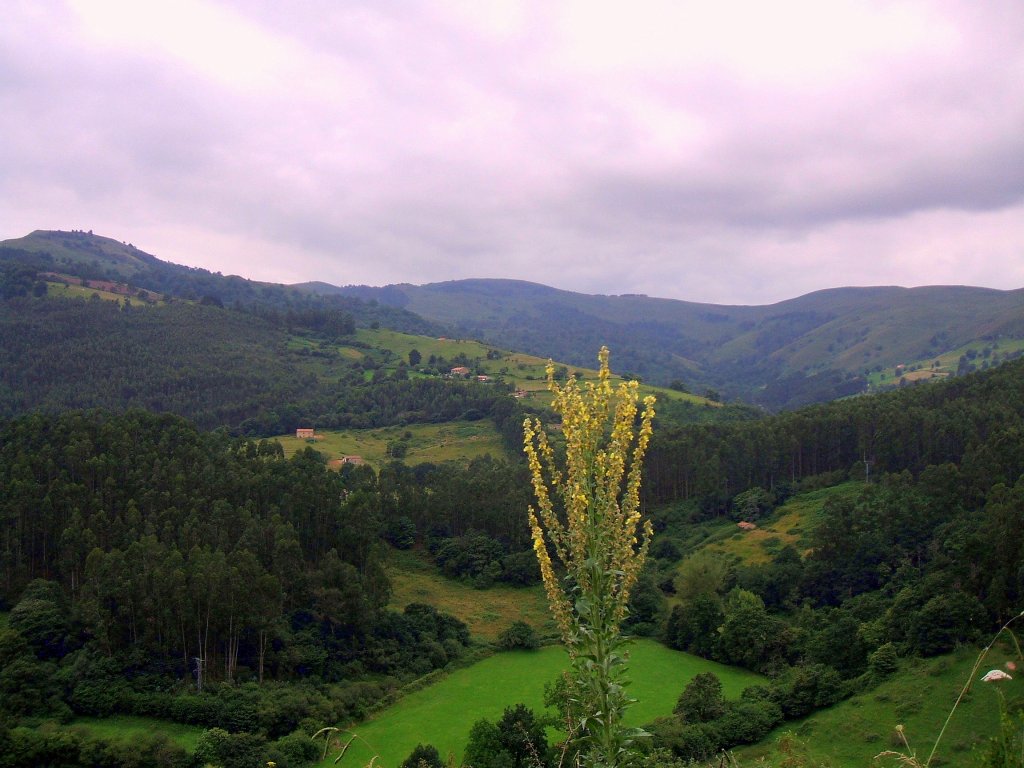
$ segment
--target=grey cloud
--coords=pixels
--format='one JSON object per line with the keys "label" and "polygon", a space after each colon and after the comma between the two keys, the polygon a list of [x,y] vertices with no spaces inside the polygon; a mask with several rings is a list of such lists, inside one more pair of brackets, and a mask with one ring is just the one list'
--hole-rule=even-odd
{"label": "grey cloud", "polygon": [[[641,292],[704,300],[761,301],[850,280],[884,283],[931,280],[920,243],[946,242],[937,233],[962,233],[979,245],[970,260],[947,248],[948,274],[995,284],[1024,276],[1006,269],[999,238],[1024,250],[1024,230],[998,214],[1018,208],[1024,196],[1024,16],[1016,4],[939,6],[959,31],[957,50],[909,49],[878,70],[833,83],[761,85],[717,69],[615,72],[601,78],[563,66],[543,5],[527,5],[527,26],[506,35],[486,33],[431,3],[235,3],[228,6],[297,53],[286,82],[247,89],[219,82],[155,52],[99,48],[76,37],[61,5],[18,18],[0,37],[0,197],[13,203],[0,212],[0,237],[22,236],[25,225],[65,228],[84,225],[165,256],[160,242],[142,243],[127,229],[135,221],[179,250],[182,231],[202,238],[186,254],[198,265],[245,274],[343,282],[421,282],[476,276],[514,277],[599,293]],[[880,255],[865,278],[864,240]]]}

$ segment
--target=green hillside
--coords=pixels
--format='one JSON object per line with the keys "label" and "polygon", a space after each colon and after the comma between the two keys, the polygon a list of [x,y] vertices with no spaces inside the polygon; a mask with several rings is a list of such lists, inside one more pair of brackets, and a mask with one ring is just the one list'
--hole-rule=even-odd
{"label": "green hillside", "polygon": [[[225,305],[269,306],[280,312],[315,306],[349,312],[359,327],[401,330],[440,340],[477,339],[485,345],[589,369],[593,364],[592,351],[605,344],[615,352],[616,370],[661,386],[679,382],[697,395],[713,388],[729,399],[737,398],[772,408],[790,408],[859,393],[879,385],[884,374],[901,364],[909,367],[981,345],[1002,342],[1006,353],[1015,354],[1024,343],[1024,289],[1005,291],[959,286],[840,288],[825,290],[766,306],[725,306],[633,295],[605,296],[578,294],[523,281],[474,279],[415,286],[404,284],[375,288],[352,286],[341,288],[318,282],[294,286],[268,284],[167,263],[129,245],[85,232],[37,231],[25,237],[0,242],[0,260],[93,279],[123,280],[143,289],[195,301],[205,297]],[[402,356],[413,348],[394,340],[385,343]],[[439,354],[432,345],[425,344],[424,355]],[[520,361],[515,361],[507,376],[515,377]]]}
{"label": "green hillside", "polygon": [[21,251],[52,260],[53,265],[56,269],[73,271],[77,268],[85,267],[95,272],[106,270],[122,276],[128,280],[148,270],[157,259],[127,243],[81,231],[51,231],[37,230],[25,237],[0,241],[0,248]]}
{"label": "green hillside", "polygon": [[[913,752],[923,762],[928,758],[964,686],[973,679],[968,693],[956,708],[946,730],[938,744],[932,765],[970,765],[974,754],[998,730],[1000,699],[1021,699],[1024,695],[1024,683],[1018,679],[992,684],[978,682],[988,670],[1004,668],[1007,661],[1020,658],[1008,648],[1000,646],[988,655],[979,670],[973,671],[980,652],[965,647],[952,654],[925,660],[913,659],[902,665],[897,675],[877,687],[802,720],[784,724],[756,745],[737,749],[733,752],[742,765],[763,765],[775,768],[791,765],[794,755],[805,759],[807,764],[827,768],[862,768],[871,765],[897,766],[899,761],[892,757],[873,764],[873,758],[884,751]],[[778,744],[781,739],[789,740],[795,754],[780,754]],[[897,726],[902,726],[909,749],[896,732]]]}
{"label": "green hillside", "polygon": [[[396,704],[351,728],[359,737],[345,756],[343,764],[363,766],[376,754],[382,766],[399,766],[418,743],[433,743],[444,757],[450,751],[460,760],[471,727],[479,719],[499,720],[505,707],[523,703],[538,713],[543,711],[543,686],[554,681],[567,665],[566,653],[558,645],[535,650],[497,654],[468,668],[455,671],[437,683],[409,694]],[[722,679],[726,695],[736,698],[743,688],[761,682],[761,676],[670,650],[650,640],[637,640],[629,647],[630,692],[638,701],[628,712],[627,723],[637,726],[669,713],[686,683],[701,671],[712,671]],[[335,752],[321,766],[333,765]]]}
{"label": "green hillside", "polygon": [[1002,291],[961,286],[845,288],[820,291],[768,306],[721,306],[638,296],[590,296],[520,281],[500,280],[464,280],[419,286],[397,285],[382,289],[350,288],[334,290],[390,302],[453,328],[460,334],[481,338],[504,347],[553,356],[575,365],[588,364],[580,352],[604,343],[619,351],[622,369],[636,372],[655,383],[683,379],[696,391],[708,386],[774,407],[789,407],[864,391],[868,375],[901,363],[933,357],[984,339],[1024,339],[1024,290]]}
{"label": "green hillside", "polygon": [[323,454],[329,462],[340,462],[343,456],[357,456],[364,462],[377,469],[395,458],[392,448],[397,442],[405,446],[401,457],[408,464],[453,461],[465,462],[487,454],[497,458],[510,458],[500,435],[491,421],[454,421],[440,424],[412,424],[367,430],[317,431],[315,439],[298,438],[293,434],[275,438],[283,447],[285,456],[292,456],[295,452],[311,447]]}

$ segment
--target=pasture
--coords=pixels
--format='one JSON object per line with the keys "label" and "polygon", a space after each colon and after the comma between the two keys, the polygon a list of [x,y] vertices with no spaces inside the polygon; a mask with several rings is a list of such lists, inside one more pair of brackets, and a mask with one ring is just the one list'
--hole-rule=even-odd
{"label": "pasture", "polygon": [[[793,756],[805,758],[806,764],[828,768],[862,768],[871,765],[896,767],[899,763],[893,759],[873,762],[872,758],[886,750],[905,750],[894,729],[901,724],[910,745],[923,763],[928,756],[963,686],[971,677],[971,671],[978,655],[978,649],[962,648],[955,653],[930,659],[905,659],[894,677],[873,689],[799,721],[784,723],[758,744],[733,750],[742,765],[754,764],[774,768],[792,765]],[[974,675],[974,684],[959,705],[939,745],[933,765],[973,765],[972,752],[997,732],[1000,696],[1010,700],[1024,695],[1024,683],[1014,672],[1014,680],[997,683],[977,682],[988,670],[1003,667],[1008,660],[1021,661],[1016,652],[1007,647],[995,647]],[[794,755],[787,756],[778,752],[778,742],[786,733],[795,738]]]}
{"label": "pasture", "polygon": [[448,422],[441,424],[418,424],[362,430],[327,430],[317,433],[319,439],[312,441],[296,438],[293,434],[274,437],[282,446],[287,457],[307,447],[311,447],[325,455],[329,461],[350,455],[357,455],[374,468],[378,468],[392,460],[388,451],[388,445],[400,441],[409,446],[403,461],[410,465],[428,462],[437,463],[448,461],[465,462],[489,454],[496,458],[508,458],[507,452],[493,423],[489,420]]}
{"label": "pasture", "polygon": [[789,499],[765,518],[756,521],[759,527],[750,531],[742,531],[732,522],[724,524],[711,535],[703,551],[720,554],[737,564],[756,565],[769,562],[778,551],[789,544],[802,551],[806,550],[810,533],[819,522],[823,506],[829,498],[844,499],[854,499],[861,491],[863,483],[852,481],[833,487],[804,493]]}
{"label": "pasture", "polygon": [[[364,766],[376,755],[380,756],[374,765],[397,768],[418,743],[432,743],[444,758],[450,751],[460,760],[471,726],[480,718],[496,721],[506,707],[522,703],[539,713],[543,711],[543,689],[545,684],[554,681],[567,666],[567,657],[561,646],[550,646],[534,651],[520,651],[497,654],[467,668],[455,671],[437,683],[409,694],[392,706],[351,729],[358,736],[339,765]],[[629,677],[632,681],[629,691],[638,701],[628,712],[627,723],[637,726],[671,713],[678,697],[689,680],[702,671],[712,671],[721,678],[726,697],[736,698],[744,688],[764,681],[760,676],[669,649],[651,640],[637,640],[630,647]],[[338,752],[333,750],[319,766],[331,766]]]}
{"label": "pasture", "polygon": [[557,631],[541,586],[519,587],[496,585],[484,590],[478,589],[469,584],[449,579],[439,574],[434,566],[414,552],[393,550],[390,555],[388,575],[392,585],[391,609],[400,611],[410,603],[418,602],[432,605],[441,611],[455,616],[467,624],[473,636],[492,642],[514,622],[520,620],[530,624],[541,636],[555,636]]}
{"label": "pasture", "polygon": [[[344,357],[358,359],[365,354],[373,354],[373,350],[388,350],[392,355],[389,361],[383,361],[384,369],[395,369],[400,361],[407,361],[409,352],[415,348],[422,356],[420,367],[426,366],[432,355],[450,361],[462,354],[469,360],[472,368],[478,367],[486,374],[527,393],[528,397],[545,404],[549,403],[551,398],[546,386],[546,358],[517,352],[508,352],[474,340],[417,336],[383,329],[358,329],[355,339],[370,349],[342,345],[338,351]],[[716,407],[720,405],[702,397],[665,388],[643,385],[640,390],[643,395],[654,394],[660,399],[678,399],[701,404],[708,403]],[[567,372],[575,373],[579,381],[597,381],[597,369],[574,366],[565,366]],[[617,377],[613,377],[613,382],[622,381]],[[613,356],[611,362],[614,370],[615,361]],[[594,349],[594,363],[598,353]]]}
{"label": "pasture", "polygon": [[980,368],[986,360],[990,365],[996,365],[1006,360],[1011,355],[1024,351],[1024,338],[1000,338],[992,341],[976,341],[926,359],[907,361],[902,370],[898,371],[896,366],[891,366],[879,371],[872,371],[868,376],[869,391],[897,385],[901,376],[909,382],[933,380],[939,380],[956,374],[961,356],[973,356],[972,362]]}

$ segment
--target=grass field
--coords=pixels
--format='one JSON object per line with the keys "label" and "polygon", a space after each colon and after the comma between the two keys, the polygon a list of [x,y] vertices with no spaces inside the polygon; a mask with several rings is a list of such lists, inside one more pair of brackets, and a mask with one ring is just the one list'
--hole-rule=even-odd
{"label": "grass field", "polygon": [[[972,352],[977,355],[973,361],[980,368],[983,361],[987,359],[993,364],[1003,361],[1003,356],[1024,350],[1024,339],[1002,338],[994,341],[976,341],[927,359],[906,362],[904,370],[898,374],[895,366],[879,371],[872,371],[868,377],[869,390],[890,387],[898,383],[901,375],[910,382],[931,379],[940,380],[956,373],[959,363],[960,357]],[[983,352],[986,347],[991,348],[990,358],[983,358]]]}
{"label": "grass field", "polygon": [[[68,298],[82,298],[89,299],[93,294],[98,295],[100,299],[122,303],[125,298],[123,295],[94,288],[89,288],[76,285],[65,285],[61,283],[55,283],[51,282],[47,284],[47,295]],[[142,301],[135,301],[136,304],[143,305]]]}
{"label": "grass field", "polygon": [[[359,329],[356,334],[357,341],[370,347],[389,350],[394,356],[385,368],[395,368],[401,360],[407,361],[409,352],[415,348],[422,356],[422,365],[426,365],[431,355],[451,360],[461,353],[489,375],[527,392],[529,397],[546,404],[551,400],[546,385],[546,358],[521,353],[499,350],[486,344],[472,340],[424,337],[382,329]],[[665,388],[643,385],[642,394],[654,394],[661,399],[674,399],[718,406],[702,397]],[[597,370],[567,365],[569,372],[575,372],[579,380],[597,380]],[[360,348],[343,346],[338,351],[344,356],[358,360],[366,352]],[[487,359],[488,352],[500,355],[493,359]],[[593,350],[596,364],[597,350]]]}
{"label": "grass field", "polygon": [[[871,758],[883,751],[902,747],[894,736],[896,725],[903,725],[909,743],[923,762],[927,758],[958,695],[968,678],[978,652],[972,649],[964,649],[954,654],[927,660],[908,660],[895,678],[877,688],[800,721],[784,724],[759,744],[735,751],[742,765],[762,765],[780,768],[786,763],[775,747],[779,738],[786,731],[793,732],[800,743],[798,753],[809,758],[808,764],[825,768],[865,768],[872,765],[896,766],[896,761],[874,763]],[[996,732],[1000,694],[1010,698],[1024,696],[1024,682],[1015,674],[1016,679],[995,684],[976,683],[957,709],[941,742],[933,766],[963,766],[971,764],[971,752]],[[975,681],[990,669],[1001,667],[1010,658],[1005,649],[992,652],[975,676]]]}
{"label": "grass field", "polygon": [[758,528],[751,531],[740,531],[733,522],[718,531],[704,551],[721,554],[739,564],[751,565],[769,562],[777,551],[789,543],[804,551],[808,545],[808,536],[818,522],[822,508],[829,498],[854,499],[861,491],[863,484],[859,482],[848,482],[841,485],[801,494],[790,499],[766,518],[757,521]]}
{"label": "grass field", "polygon": [[[376,764],[388,768],[396,768],[418,743],[432,743],[443,757],[450,751],[460,758],[471,726],[482,717],[497,721],[506,706],[523,703],[539,713],[543,710],[543,685],[555,679],[567,665],[567,656],[559,645],[536,650],[497,654],[465,669],[455,671],[438,683],[409,695],[368,721],[352,728],[359,737],[339,765],[364,767],[375,754],[380,755]],[[672,650],[650,640],[638,640],[630,648],[629,676],[633,681],[629,691],[639,702],[630,709],[627,721],[637,726],[671,712],[679,695],[689,680],[701,671],[713,671],[721,678],[726,695],[735,698],[744,687],[762,682],[762,678],[749,672],[724,666]],[[332,766],[335,752],[320,766]]]}
{"label": "grass field", "polygon": [[483,590],[441,576],[435,567],[414,552],[393,551],[389,563],[389,575],[393,590],[390,606],[399,611],[412,602],[427,603],[462,620],[468,625],[473,636],[492,641],[515,621],[522,620],[529,624],[543,636],[555,636],[557,632],[541,586],[518,588],[507,586],[496,586]]}
{"label": "grass field", "polygon": [[93,737],[111,741],[126,740],[135,737],[159,732],[190,752],[194,750],[199,738],[205,729],[203,727],[186,725],[151,718],[121,715],[104,718],[79,717],[72,720],[69,726],[72,730],[80,730]]}
{"label": "grass field", "polygon": [[375,469],[390,461],[387,452],[389,442],[404,440],[408,445],[408,452],[403,460],[409,465],[427,462],[459,461],[464,462],[488,454],[496,458],[508,458],[506,450],[496,429],[490,420],[449,422],[440,424],[415,424],[402,427],[390,427],[366,430],[318,431],[321,438],[312,443],[289,434],[275,438],[282,446],[287,457],[306,447],[313,447],[332,460],[345,455],[359,455]]}

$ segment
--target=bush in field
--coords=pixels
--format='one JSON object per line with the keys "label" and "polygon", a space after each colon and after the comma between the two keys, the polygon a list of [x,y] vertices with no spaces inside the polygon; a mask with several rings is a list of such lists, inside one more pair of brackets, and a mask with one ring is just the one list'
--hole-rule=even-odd
{"label": "bush in field", "polygon": [[252,768],[261,765],[266,742],[262,737],[251,733],[230,733],[218,727],[205,731],[199,738],[194,753],[195,761],[201,765],[211,764],[226,768]]}
{"label": "bush in field", "polygon": [[675,707],[674,712],[686,723],[704,723],[715,719],[724,714],[725,710],[721,681],[714,673],[704,672],[697,675],[687,685],[680,696]]}
{"label": "bush in field", "polygon": [[475,768],[541,768],[545,765],[548,747],[545,731],[545,722],[537,718],[533,711],[522,704],[506,708],[498,722],[494,724],[484,718],[473,725],[465,751],[463,764]]}
{"label": "bush in field", "polygon": [[497,642],[498,647],[504,650],[525,649],[529,650],[536,649],[540,643],[536,632],[530,625],[522,621],[516,621],[499,635]]}
{"label": "bush in field", "polygon": [[401,768],[444,768],[444,764],[441,759],[437,748],[429,744],[425,745],[419,743],[401,764]]}

